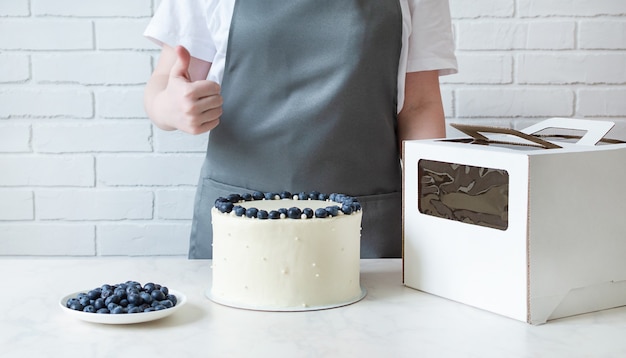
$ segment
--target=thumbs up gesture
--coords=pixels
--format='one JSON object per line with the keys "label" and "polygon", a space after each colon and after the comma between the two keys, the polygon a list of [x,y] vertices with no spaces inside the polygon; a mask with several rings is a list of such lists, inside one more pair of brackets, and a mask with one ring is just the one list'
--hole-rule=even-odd
{"label": "thumbs up gesture", "polygon": [[219,123],[219,118],[222,113],[222,100],[219,84],[205,79],[211,64],[207,62],[192,58],[187,50],[180,45],[175,48],[164,47],[158,64],[146,87],[145,96],[145,104],[147,113],[156,125],[163,129],[177,129],[192,134],[198,134],[206,132],[216,127]]}

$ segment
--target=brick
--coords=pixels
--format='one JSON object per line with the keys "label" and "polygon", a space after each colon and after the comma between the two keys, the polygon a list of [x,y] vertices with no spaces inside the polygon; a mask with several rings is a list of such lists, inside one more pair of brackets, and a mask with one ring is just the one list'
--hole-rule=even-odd
{"label": "brick", "polygon": [[594,84],[608,83],[613,84],[626,84],[626,54],[614,53],[586,53],[582,54],[576,53],[552,53],[550,54],[521,54],[518,60],[517,75],[519,83],[544,84],[573,84],[577,83]]}
{"label": "brick", "polygon": [[620,88],[586,89],[582,89],[578,91],[578,112],[580,115],[593,117],[594,116],[610,117],[614,116],[619,117],[626,117],[626,88]]}
{"label": "brick", "polygon": [[508,55],[496,55],[490,54],[486,55],[464,54],[459,54],[457,57],[459,71],[457,74],[440,77],[440,82],[450,84],[456,83],[471,84],[505,84],[512,83],[513,61],[512,57]]}
{"label": "brick", "polygon": [[[11,50],[52,50],[56,51],[67,50],[84,50],[93,48],[93,35],[91,22],[86,20],[64,19],[39,19],[25,18],[23,19],[3,19],[0,23],[0,34],[19,34],[19,36],[0,36],[0,49]],[[56,2],[49,2],[52,4]]]}
{"label": "brick", "polygon": [[127,186],[148,185],[159,186],[182,185],[196,185],[204,157],[203,155],[174,155],[103,155],[98,157],[96,164],[97,180],[98,185],[113,186]]}
{"label": "brick", "polygon": [[6,220],[34,220],[34,204],[32,191],[24,190],[14,190],[0,189],[0,222]]}
{"label": "brick", "polygon": [[626,23],[623,19],[617,21],[604,19],[600,21],[595,20],[591,21],[581,21],[579,24],[579,37],[578,35],[579,48],[584,49],[598,49],[621,50],[626,49]]}
{"label": "brick", "polygon": [[30,13],[28,0],[13,0],[9,1],[4,1],[0,2],[0,17],[9,16],[29,16]]}
{"label": "brick", "polygon": [[146,152],[151,151],[151,125],[145,121],[139,122],[125,121],[118,122],[67,124],[63,123],[53,124],[34,124],[33,129],[33,147],[36,152],[41,153],[100,152]]}
{"label": "brick", "polygon": [[156,194],[155,209],[157,219],[174,220],[192,219],[195,194],[195,188],[191,188],[187,189],[169,189],[157,190]]}
{"label": "brick", "polygon": [[454,108],[454,93],[452,89],[448,88],[444,85],[445,86],[442,86],[440,91],[441,93],[443,109],[444,109],[444,115],[446,118],[451,117],[455,115]]}
{"label": "brick", "polygon": [[108,19],[98,20],[95,22],[96,44],[98,49],[107,50],[155,50],[161,48],[153,42],[146,39],[142,34],[147,26],[150,19],[121,19]]}
{"label": "brick", "polygon": [[94,161],[92,157],[88,156],[42,156],[20,155],[4,155],[0,157],[0,167],[3,171],[0,177],[0,186],[73,186],[86,187],[93,186],[94,182]]}
{"label": "brick", "polygon": [[586,16],[588,17],[602,15],[621,15],[626,14],[626,2],[619,0],[552,0],[548,1],[544,0],[518,0],[518,14],[522,17],[539,17],[562,16]]}
{"label": "brick", "polygon": [[504,50],[527,49],[548,49],[552,50],[573,49],[575,45],[575,22],[560,21],[516,23],[509,21],[490,21],[486,22],[461,22],[457,24],[458,50]]}
{"label": "brick", "polygon": [[205,153],[207,148],[209,134],[205,133],[197,135],[193,135],[179,131],[165,131],[160,129],[155,126],[153,129],[154,133],[154,143],[156,152],[166,153],[187,152]]}
{"label": "brick", "polygon": [[151,0],[135,0],[131,1],[123,0],[110,0],[106,1],[92,0],[57,0],[53,1],[47,0],[31,0],[32,4],[32,11],[34,15],[40,16],[44,15],[86,17],[135,17],[150,16],[152,12],[151,9]]}
{"label": "brick", "polygon": [[145,190],[109,190],[87,189],[58,189],[54,190],[36,190],[36,201],[35,212],[39,220],[62,220],[66,221],[87,220],[118,220],[141,219],[152,219],[153,192]]}
{"label": "brick", "polygon": [[144,84],[150,75],[151,65],[151,58],[148,54],[129,52],[123,53],[75,53],[53,54],[36,54],[32,56],[33,77],[37,82],[76,83],[93,85],[98,84],[106,85],[113,84]]}
{"label": "brick", "polygon": [[28,55],[14,54],[0,53],[0,74],[0,83],[21,82],[27,81],[30,77],[30,61]]}
{"label": "brick", "polygon": [[29,152],[31,151],[30,142],[31,135],[30,133],[30,125],[12,124],[9,123],[5,124],[0,123],[0,153],[12,153]]}
{"label": "brick", "polygon": [[95,91],[96,105],[96,113],[98,117],[105,118],[148,118],[143,105],[144,86],[133,87],[123,86],[116,87],[110,86]]}
{"label": "brick", "polygon": [[190,223],[186,223],[166,224],[156,223],[154,224],[121,224],[117,225],[109,224],[100,224],[97,228],[97,235],[98,255],[102,256],[121,255],[131,255],[135,256],[150,255],[187,255],[189,244]]}
{"label": "brick", "polygon": [[51,224],[32,223],[24,224],[4,224],[0,223],[0,255],[53,256],[91,256],[95,255],[95,233],[93,225]]}
{"label": "brick", "polygon": [[477,118],[486,117],[540,117],[561,116],[568,117],[573,115],[574,101],[574,94],[572,90],[562,88],[548,89],[530,89],[518,88],[514,89],[506,88],[499,89],[489,88],[476,88],[472,89],[459,89],[456,93],[457,117],[473,117]]}
{"label": "brick", "polygon": [[83,88],[62,88],[58,86],[37,86],[35,87],[20,87],[8,89],[0,89],[0,117],[17,116],[25,116],[44,117],[61,116],[73,118],[89,118],[93,117],[93,97],[90,90]]}
{"label": "brick", "polygon": [[466,0],[450,0],[450,12],[453,19],[491,17],[513,17],[515,10],[515,5],[514,0],[500,0],[496,1],[490,0],[473,0],[470,6]]}

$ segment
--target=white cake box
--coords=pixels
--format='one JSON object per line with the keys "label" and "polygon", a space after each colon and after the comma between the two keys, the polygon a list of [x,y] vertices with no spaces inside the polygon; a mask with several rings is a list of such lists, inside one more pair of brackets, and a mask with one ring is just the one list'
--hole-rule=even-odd
{"label": "white cake box", "polygon": [[[626,305],[626,144],[619,141],[599,142],[614,124],[610,122],[567,119],[550,119],[520,131],[486,127],[454,126],[471,136],[467,138],[408,141],[404,143],[403,279],[406,286],[532,324],[541,324],[552,319]],[[579,141],[547,139],[537,136],[527,136],[545,128],[565,128],[583,130],[587,133]]]}

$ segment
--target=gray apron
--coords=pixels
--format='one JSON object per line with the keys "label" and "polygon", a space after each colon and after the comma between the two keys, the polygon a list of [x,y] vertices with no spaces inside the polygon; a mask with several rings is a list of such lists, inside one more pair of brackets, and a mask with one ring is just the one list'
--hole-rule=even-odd
{"label": "gray apron", "polygon": [[218,196],[257,190],[265,192],[300,191],[338,192],[358,197],[363,207],[361,258],[401,257],[401,174],[397,135],[397,76],[401,48],[402,18],[399,0],[237,0],[234,8],[222,85],[223,109],[220,125],[210,132],[207,153],[197,190],[189,253],[189,258],[212,258],[211,208]]}

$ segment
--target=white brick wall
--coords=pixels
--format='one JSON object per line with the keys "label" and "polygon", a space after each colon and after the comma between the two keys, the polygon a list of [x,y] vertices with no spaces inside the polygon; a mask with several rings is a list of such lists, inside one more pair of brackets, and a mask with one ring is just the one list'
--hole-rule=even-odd
{"label": "white brick wall", "polygon": [[[157,4],[157,0],[13,0],[0,2],[0,255],[186,255],[194,192],[207,137],[157,130],[146,118],[142,103],[143,88],[158,54],[158,49],[141,35]],[[618,125],[609,136],[626,140],[626,0],[450,0],[461,73],[441,79],[445,111],[449,122],[472,122],[519,128],[551,116],[614,120]]]}

